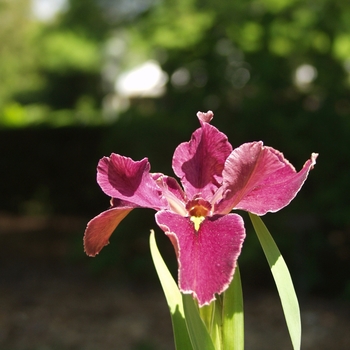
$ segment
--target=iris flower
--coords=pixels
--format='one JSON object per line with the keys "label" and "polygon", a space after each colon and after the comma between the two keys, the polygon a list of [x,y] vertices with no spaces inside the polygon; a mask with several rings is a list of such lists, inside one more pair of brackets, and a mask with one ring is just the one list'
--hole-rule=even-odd
{"label": "iris flower", "polygon": [[155,218],[158,225],[170,239],[175,249],[178,262],[178,284],[181,292],[194,295],[200,306],[208,304],[215,299],[215,294],[219,294],[227,289],[232,279],[245,236],[244,220],[237,214],[230,212],[234,209],[244,210],[257,215],[263,215],[269,212],[276,212],[290,203],[300,189],[316,161],[317,154],[313,153],[298,173],[285,158],[282,153],[270,147],[264,146],[262,141],[246,143],[233,150],[225,134],[210,124],[214,114],[209,110],[207,113],[197,112],[200,126],[193,134],[190,141],[182,143],[175,150],[172,165],[175,174],[180,178],[182,187],[175,178],[159,173],[150,173],[150,164],[147,158],[138,161],[113,153],[99,161],[97,169],[97,181],[104,193],[111,197],[111,207],[94,218],[87,225],[84,239],[85,251],[90,256],[95,256],[107,244],[111,235],[120,222],[135,208],[151,208],[157,211]]}

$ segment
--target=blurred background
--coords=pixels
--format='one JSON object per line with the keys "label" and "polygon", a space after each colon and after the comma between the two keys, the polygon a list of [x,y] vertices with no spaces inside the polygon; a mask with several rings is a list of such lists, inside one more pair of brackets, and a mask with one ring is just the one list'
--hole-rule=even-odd
{"label": "blurred background", "polygon": [[[247,141],[259,140],[281,151],[299,170],[313,151],[320,154],[315,168],[296,199],[278,214],[268,214],[264,218],[289,266],[300,301],[304,328],[303,349],[350,349],[350,343],[350,136],[350,3],[341,0],[41,0],[0,0],[0,312],[0,348],[8,350],[105,349],[157,350],[173,348],[170,318],[151,260],[148,245],[149,230],[154,228],[164,257],[176,274],[176,262],[172,246],[157,227],[152,210],[134,210],[122,223],[100,255],[93,259],[84,255],[81,242],[87,221],[108,207],[109,201],[96,184],[96,165],[100,158],[113,152],[139,159],[149,157],[153,171],[172,175],[171,160],[174,149],[180,142],[187,141],[198,126],[196,111],[214,110],[215,117],[212,123],[226,133],[234,148]],[[267,264],[247,216],[243,213],[247,227],[247,237],[240,260],[246,312],[246,349],[291,349],[281,309]]]}

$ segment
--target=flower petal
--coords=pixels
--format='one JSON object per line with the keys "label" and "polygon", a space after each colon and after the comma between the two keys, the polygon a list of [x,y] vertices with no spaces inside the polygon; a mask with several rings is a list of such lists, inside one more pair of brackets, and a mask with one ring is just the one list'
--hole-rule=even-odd
{"label": "flower petal", "polygon": [[145,158],[140,161],[135,161],[127,157],[112,153],[110,157],[105,157],[100,160],[98,164],[98,168],[97,181],[104,192],[111,197],[120,199],[137,204],[137,205],[142,207],[153,208],[157,210],[167,207],[167,203],[161,196],[161,192],[151,174],[150,173],[150,165],[147,158]]}
{"label": "flower petal", "polygon": [[224,180],[223,184],[224,190],[224,200],[216,207],[216,212],[221,213],[227,213],[233,209],[242,209],[258,215],[263,215],[269,212],[275,212],[281,209],[290,203],[302,186],[309,172],[313,167],[316,161],[317,154],[312,154],[311,159],[307,161],[301,171],[297,173],[294,168],[284,157],[282,153],[270,147],[264,147],[262,142],[253,142],[244,144],[233,151],[226,161],[225,168],[223,172]]}
{"label": "flower petal", "polygon": [[213,126],[205,122],[212,119],[212,114],[199,112],[199,119],[202,126],[193,133],[190,141],[182,143],[176,148],[173,158],[173,169],[175,173],[180,179],[189,198],[193,197],[197,194],[201,194],[201,197],[209,201],[213,194],[220,185],[222,178],[222,173],[225,161],[228,156],[232,151],[232,147],[228,141],[226,136]]}
{"label": "flower petal", "polygon": [[[186,203],[187,201],[186,196],[179,184],[173,177],[166,176],[162,174],[156,178],[156,182],[161,189],[162,190],[162,194],[166,199],[169,205],[169,209],[173,212],[179,214],[183,216],[187,216],[188,214],[186,208]],[[152,174],[155,175],[157,174]]]}
{"label": "flower petal", "polygon": [[174,246],[178,257],[179,271],[179,287],[182,292],[187,294],[191,294],[198,300],[199,306],[208,304],[215,299],[215,294],[219,294],[228,288],[233,276],[237,259],[241,251],[243,241],[245,237],[245,232],[243,220],[238,214],[230,214],[223,216],[206,217],[204,221],[201,223],[198,231],[195,230],[194,226],[189,217],[185,217],[166,211],[161,211],[156,214],[156,219],[157,223],[170,238]]}
{"label": "flower petal", "polygon": [[210,123],[210,122],[213,118],[214,115],[212,111],[209,110],[208,112],[197,112],[197,116],[200,121],[201,122],[205,122]]}
{"label": "flower petal", "polygon": [[95,256],[100,252],[103,247],[109,243],[109,238],[113,232],[119,224],[130,212],[135,207],[119,207],[113,208],[103,212],[97,216],[90,220],[85,231],[84,238],[84,249],[87,255],[91,256]]}

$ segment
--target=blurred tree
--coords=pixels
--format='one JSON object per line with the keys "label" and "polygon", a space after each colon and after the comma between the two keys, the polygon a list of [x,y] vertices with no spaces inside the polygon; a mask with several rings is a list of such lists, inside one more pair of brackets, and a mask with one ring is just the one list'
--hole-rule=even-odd
{"label": "blurred tree", "polygon": [[66,11],[60,14],[55,23],[43,30],[38,38],[38,46],[40,50],[40,56],[39,60],[42,73],[46,78],[46,85],[41,96],[42,101],[55,109],[75,109],[80,102],[82,98],[87,98],[91,101],[93,106],[100,108],[102,95],[100,77],[102,53],[101,49],[110,27],[103,15],[102,11],[95,0],[82,1],[76,0],[70,0]]}
{"label": "blurred tree", "polygon": [[15,0],[11,1],[5,0],[0,0],[0,110],[3,106],[5,101],[10,99],[20,91],[30,91],[38,89],[42,84],[42,80],[37,71],[36,50],[32,40],[38,27],[32,21],[28,15],[30,11],[30,5],[29,0]]}
{"label": "blurred tree", "polygon": [[[263,139],[265,143],[285,152],[286,157],[299,168],[313,150],[320,153],[317,165],[306,186],[292,205],[278,215],[289,223],[285,241],[282,236],[277,237],[299,263],[301,270],[310,272],[305,280],[306,288],[319,286],[330,278],[339,289],[344,288],[350,271],[350,248],[348,243],[339,243],[338,237],[348,237],[341,242],[350,242],[349,199],[350,137],[350,3],[342,0],[235,0],[160,0],[70,0],[68,8],[52,23],[38,25],[27,17],[28,0],[0,1],[0,124],[30,124],[36,121],[47,122],[55,125],[103,123],[100,110],[105,93],[114,93],[115,78],[122,68],[150,58],[158,60],[169,77],[166,94],[160,99],[133,99],[129,110],[124,113],[105,141],[105,146],[110,152],[118,142],[118,149],[123,149],[129,138],[128,129],[139,139],[146,134],[160,142],[146,142],[147,146],[143,149],[131,142],[129,155],[146,156],[159,161],[165,150],[171,149],[198,125],[194,116],[197,111],[212,109],[217,116],[214,124],[227,133],[234,146],[250,140]],[[303,250],[314,252],[316,257],[310,262],[302,255]],[[104,76],[110,75],[105,90],[101,83],[101,70]],[[112,53],[106,70],[104,55],[107,49]],[[289,249],[291,239],[295,241],[297,249]],[[328,264],[330,260],[337,261],[330,268]]]}
{"label": "blurred tree", "polygon": [[[94,1],[81,2],[73,0],[67,11],[51,23],[39,23],[29,16],[31,3],[27,0],[18,0],[12,1],[1,0],[0,7],[1,24],[0,25],[1,52],[0,59],[1,80],[0,89],[0,125],[21,126],[33,123],[47,123],[55,125],[62,125],[78,123],[95,123],[101,121],[101,114],[98,109],[101,104],[102,92],[100,80],[102,38],[106,36],[108,25],[102,19],[102,14],[101,10]],[[77,12],[79,12],[78,21],[72,21]],[[92,22],[92,13],[95,18]]]}
{"label": "blurred tree", "polygon": [[58,27],[64,29],[68,29],[76,34],[93,40],[100,43],[105,39],[111,28],[110,23],[108,23],[107,18],[98,1],[94,0],[68,0],[68,10],[63,13],[58,24]]}

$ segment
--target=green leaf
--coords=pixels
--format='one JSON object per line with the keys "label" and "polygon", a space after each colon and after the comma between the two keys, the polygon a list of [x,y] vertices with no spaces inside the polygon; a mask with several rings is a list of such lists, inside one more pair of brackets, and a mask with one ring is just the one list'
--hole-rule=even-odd
{"label": "green leaf", "polygon": [[213,325],[213,317],[215,310],[215,303],[213,302],[208,305],[204,305],[203,307],[199,308],[199,313],[201,318],[209,332],[210,333],[211,333]]}
{"label": "green leaf", "polygon": [[222,345],[222,337],[223,339],[222,333],[223,327],[222,329],[223,324],[222,317],[222,308],[223,306],[222,295],[218,295],[217,298],[212,304],[214,304],[212,319],[213,319],[212,324],[212,326],[210,334],[214,345],[216,350],[222,350],[224,349]]}
{"label": "green leaf", "polygon": [[213,343],[216,350],[222,350],[222,296],[217,296],[217,299],[209,304],[199,308],[199,314],[207,329],[209,333]]}
{"label": "green leaf", "polygon": [[192,345],[194,350],[215,350],[212,340],[205,325],[200,316],[197,306],[194,301],[191,295],[182,294],[183,303],[188,332],[191,340]]}
{"label": "green leaf", "polygon": [[177,285],[167,267],[158,249],[155,238],[154,232],[152,229],[150,236],[150,248],[153,261],[159,278],[168,304],[170,311],[172,322],[174,336],[175,348],[179,350],[193,350],[190,339],[188,334],[183,305],[182,296]]}
{"label": "green leaf", "polygon": [[251,220],[266,257],[272,272],[277,288],[281,302],[294,350],[299,350],[301,343],[301,325],[299,305],[298,302],[290,274],[285,262],[277,246],[268,230],[261,219],[261,218],[253,214],[249,213]]}
{"label": "green leaf", "polygon": [[222,320],[223,323],[222,328],[222,339],[223,349],[244,350],[244,322],[243,301],[243,297],[241,283],[240,272],[237,264],[235,271],[234,277],[228,289],[223,293]]}

